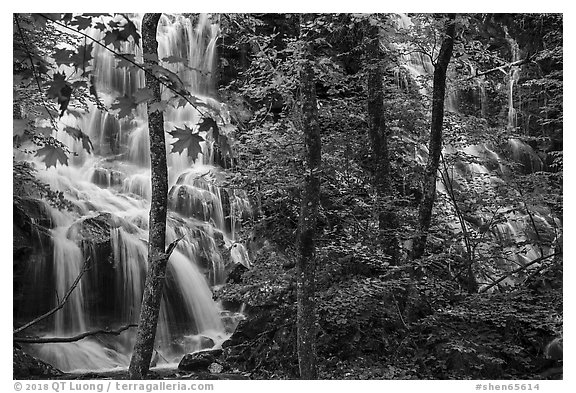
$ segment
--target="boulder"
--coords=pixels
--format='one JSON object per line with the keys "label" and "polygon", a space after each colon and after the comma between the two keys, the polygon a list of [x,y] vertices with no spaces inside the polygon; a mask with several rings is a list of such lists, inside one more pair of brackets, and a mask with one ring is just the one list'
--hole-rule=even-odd
{"label": "boulder", "polygon": [[212,363],[215,363],[216,359],[222,354],[222,350],[220,348],[215,350],[211,350],[198,352],[185,355],[180,362],[178,366],[178,370],[189,371],[205,371],[209,368]]}
{"label": "boulder", "polygon": [[67,234],[68,238],[84,243],[89,243],[95,246],[108,245],[110,241],[110,232],[111,228],[116,227],[112,214],[108,213],[102,213],[97,216],[84,219],[77,222],[70,227]]}
{"label": "boulder", "polygon": [[35,377],[41,377],[41,379],[48,379],[48,378],[62,375],[63,373],[49,364],[38,359],[26,353],[18,346],[13,346],[13,379],[21,379]]}

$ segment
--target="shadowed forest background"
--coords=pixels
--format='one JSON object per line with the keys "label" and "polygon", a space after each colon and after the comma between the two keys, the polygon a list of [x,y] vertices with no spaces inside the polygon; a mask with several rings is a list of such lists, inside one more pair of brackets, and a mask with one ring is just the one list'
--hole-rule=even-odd
{"label": "shadowed forest background", "polygon": [[562,379],[563,273],[563,18],[556,14],[60,14],[13,14],[13,341],[15,378],[52,378],[115,372],[122,378],[317,379]]}

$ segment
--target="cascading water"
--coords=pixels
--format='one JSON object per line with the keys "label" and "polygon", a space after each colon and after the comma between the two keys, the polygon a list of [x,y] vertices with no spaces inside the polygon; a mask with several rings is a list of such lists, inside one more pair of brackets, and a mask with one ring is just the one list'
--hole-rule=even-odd
{"label": "cascading water", "polygon": [[[36,164],[39,178],[56,190],[63,191],[76,208],[72,211],[60,211],[45,204],[52,226],[50,232],[52,253],[31,268],[33,280],[26,287],[26,299],[20,306],[23,315],[36,316],[39,303],[45,310],[54,306],[70,287],[88,258],[91,266],[54,320],[37,327],[35,333],[41,336],[69,336],[94,329],[114,328],[138,321],[147,265],[148,216],[151,193],[148,132],[144,106],[140,105],[133,119],[119,121],[111,114],[93,108],[80,119],[65,114],[62,123],[79,126],[89,136],[94,146],[94,154],[89,154],[61,130],[54,135],[80,154],[69,165],[43,170],[44,165],[31,156],[22,157]],[[219,188],[215,183],[221,175],[221,169],[214,165],[212,147],[208,142],[202,142],[202,153],[197,160],[170,152],[172,137],[166,133],[169,170],[169,216],[167,222],[167,244],[183,236],[169,261],[155,348],[162,362],[177,362],[183,354],[220,345],[230,334],[235,319],[226,316],[224,324],[219,306],[213,301],[210,285],[223,284],[225,263],[249,264],[246,249],[234,239],[241,222],[236,218],[250,215],[250,207],[245,195],[238,191]],[[163,16],[159,28],[159,58],[176,56],[188,59],[187,67],[170,65],[190,91],[210,106],[219,107],[219,102],[206,96],[211,90],[218,27],[206,16],[200,16],[195,25],[185,18]],[[136,330],[132,329],[117,336],[98,336],[71,343],[30,345],[28,350],[64,371],[103,369],[128,366]],[[143,86],[143,73],[116,67],[114,57],[108,52],[96,46],[94,66],[98,91],[105,104],[110,105],[115,97],[133,93]],[[185,124],[192,128],[200,121],[200,115],[191,107],[168,109],[165,113],[166,130]],[[219,115],[222,129],[226,129],[226,112]],[[124,50],[139,50],[133,47]]]}
{"label": "cascading water", "polygon": [[[531,213],[532,217],[525,213],[521,215],[517,210],[510,209],[511,213],[507,214],[505,221],[494,225],[492,232],[493,237],[503,246],[501,264],[506,265],[514,264],[521,265],[553,252],[549,247],[539,247],[532,245],[541,241],[540,237],[549,235],[561,230],[561,222],[553,218],[549,212],[544,211]],[[509,170],[501,163],[507,161],[487,145],[471,145],[460,149],[449,146],[443,148],[443,155],[453,154],[466,155],[471,158],[470,162],[459,161],[449,173],[451,180],[463,191],[476,180],[488,187],[494,187],[503,183],[501,175]],[[402,56],[403,63],[395,71],[396,82],[399,89],[403,89],[415,82],[421,95],[431,91],[430,81],[434,68],[429,57],[409,50],[409,54]],[[541,159],[532,148],[518,139],[509,139],[507,148],[512,161],[522,165],[526,174],[543,170],[544,165]],[[510,68],[507,83],[507,128],[516,128],[516,110],[514,106],[514,89],[519,79],[520,67],[515,66]],[[481,117],[485,118],[487,109],[486,80],[483,76],[477,79]],[[448,86],[445,101],[446,112],[458,113],[459,104],[457,91]],[[505,29],[505,37],[510,47],[513,62],[520,60],[520,52],[518,44]],[[413,24],[409,17],[399,13],[395,18],[398,29],[409,29]],[[473,217],[475,222],[466,225],[484,224],[490,220],[486,217]],[[436,188],[440,193],[447,194],[446,188],[439,177]],[[455,233],[461,232],[460,223],[455,220],[450,225]],[[476,249],[479,254],[490,255],[490,251],[479,244]],[[421,163],[425,162],[426,147],[422,147],[423,156],[416,157]],[[539,228],[539,233],[535,233],[534,227]]]}
{"label": "cascading water", "polygon": [[[510,128],[515,128],[517,123],[517,117],[516,110],[514,107],[514,89],[517,82],[518,82],[520,70],[518,66],[511,66],[508,75],[508,114],[507,118],[508,124],[506,125]],[[511,61],[514,62],[518,61],[520,58],[520,52],[518,43],[510,36],[506,27],[504,27],[505,36],[506,40],[509,44],[512,58]]]}

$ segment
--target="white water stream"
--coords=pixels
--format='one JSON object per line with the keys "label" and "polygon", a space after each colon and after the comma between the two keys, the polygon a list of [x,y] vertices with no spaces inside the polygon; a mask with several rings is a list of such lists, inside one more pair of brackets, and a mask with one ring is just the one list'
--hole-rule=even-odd
{"label": "white water stream", "polygon": [[[117,120],[113,115],[93,108],[80,119],[65,114],[62,123],[80,127],[94,143],[94,154],[88,154],[80,144],[61,130],[53,135],[79,154],[70,161],[70,165],[47,169],[35,156],[24,157],[37,165],[39,178],[56,190],[60,190],[76,205],[76,212],[63,212],[46,205],[52,221],[52,254],[33,267],[33,282],[29,284],[28,302],[56,305],[77,277],[86,259],[91,258],[92,269],[86,273],[64,307],[53,320],[34,333],[43,336],[72,336],[92,329],[115,328],[130,323],[137,323],[147,266],[148,217],[151,194],[148,131],[144,105],[140,105],[133,120]],[[236,218],[249,213],[249,205],[243,193],[218,187],[214,182],[221,170],[214,163],[212,149],[208,142],[202,142],[202,154],[195,160],[183,155],[170,153],[173,138],[166,132],[170,191],[167,243],[184,236],[169,261],[166,286],[162,303],[156,345],[162,363],[177,363],[183,354],[219,345],[229,336],[230,328],[222,322],[220,307],[212,299],[211,286],[224,282],[224,250],[233,248],[232,257],[235,263],[250,265],[244,247],[235,242],[235,231],[242,225]],[[159,59],[172,55],[188,59],[187,67],[170,65],[185,83],[190,92],[214,107],[221,105],[208,95],[213,92],[211,73],[214,67],[218,26],[203,14],[195,24],[182,17],[162,17],[159,29]],[[29,350],[64,371],[109,369],[128,366],[136,329],[132,329],[117,336],[95,336],[73,343],[30,345]],[[115,97],[130,94],[143,86],[143,73],[116,67],[116,62],[110,53],[96,46],[94,51],[96,80],[99,94],[109,106]],[[81,235],[88,220],[102,213],[109,213],[107,222],[112,224],[105,244],[92,244]],[[165,111],[166,131],[186,125],[194,130],[201,117],[192,107],[188,107]],[[47,291],[54,294],[52,299],[42,299]],[[133,45],[122,49],[138,51]],[[226,119],[225,112],[218,119]]]}

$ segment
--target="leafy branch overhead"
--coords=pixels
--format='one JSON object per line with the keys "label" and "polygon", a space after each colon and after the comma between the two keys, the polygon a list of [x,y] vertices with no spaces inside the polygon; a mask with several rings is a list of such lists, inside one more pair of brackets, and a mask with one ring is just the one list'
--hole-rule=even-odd
{"label": "leafy branch overhead", "polygon": [[[201,99],[191,94],[184,83],[177,74],[159,64],[170,65],[177,64],[191,70],[186,59],[179,56],[167,56],[160,60],[156,54],[145,54],[144,58],[157,64],[139,63],[134,54],[120,53],[124,43],[131,42],[139,47],[141,38],[138,29],[132,20],[126,14],[83,14],[79,15],[67,14],[32,14],[30,19],[26,20],[20,15],[15,15],[16,23],[25,22],[31,37],[35,30],[53,26],[66,33],[69,45],[61,46],[57,44],[47,49],[44,56],[28,49],[26,43],[29,39],[22,34],[22,50],[15,48],[15,61],[21,64],[15,74],[23,87],[30,78],[38,80],[38,91],[57,103],[60,119],[71,107],[71,102],[82,104],[88,93],[98,109],[113,111],[120,119],[132,117],[139,104],[147,102],[152,96],[150,90],[146,88],[114,98],[112,104],[107,109],[100,99],[97,89],[97,82],[93,67],[96,44],[113,54],[117,62],[117,67],[127,68],[134,72],[144,72],[154,77],[165,87],[173,93],[171,97],[152,104],[148,109],[152,112],[164,112],[169,105],[178,108],[190,105],[203,114],[202,108],[213,110]],[[172,151],[182,153],[185,148],[190,155],[196,157],[201,151],[199,143],[203,138],[183,129],[173,130],[176,140]],[[206,116],[200,126],[200,131],[210,131],[210,136],[218,148],[225,154],[233,154],[226,137],[220,135],[216,122]],[[48,167],[68,163],[64,158],[66,148],[47,145],[38,150],[37,156],[41,156]],[[82,147],[90,154],[94,148],[88,136],[78,129],[65,125],[64,130],[74,138],[82,142]],[[58,127],[55,116],[50,114],[51,104],[45,102],[45,113],[51,117],[45,119],[52,123],[48,135]],[[24,137],[24,127],[20,127],[18,133],[19,144]],[[32,125],[27,128],[29,134],[34,134],[39,128]],[[100,38],[88,32],[89,28],[101,32]],[[44,61],[45,56],[52,60]],[[29,122],[24,118],[23,123]]]}

